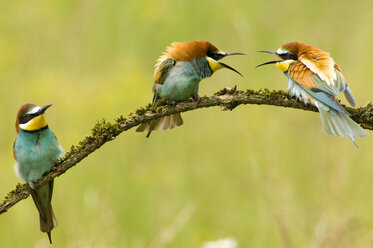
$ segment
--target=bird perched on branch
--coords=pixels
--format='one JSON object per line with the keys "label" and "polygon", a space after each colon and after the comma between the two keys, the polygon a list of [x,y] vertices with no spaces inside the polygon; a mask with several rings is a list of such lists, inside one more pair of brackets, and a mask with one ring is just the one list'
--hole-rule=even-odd
{"label": "bird perched on branch", "polygon": [[[244,55],[241,53],[227,53],[220,51],[213,45],[206,41],[191,41],[180,43],[176,42],[171,44],[166,51],[158,60],[155,67],[154,77],[155,79],[153,87],[154,96],[152,104],[154,105],[159,97],[163,97],[172,101],[184,101],[193,96],[199,102],[198,90],[200,81],[204,78],[209,77],[216,71],[223,68],[229,69],[241,75],[238,71],[227,65],[218,61],[226,56],[235,55]],[[180,113],[179,113],[153,120],[147,123],[142,124],[137,128],[136,132],[148,132],[147,136],[148,138],[151,132],[160,129],[161,131],[182,125],[183,123]]]}
{"label": "bird perched on branch", "polygon": [[13,149],[14,156],[16,160],[15,171],[18,176],[30,185],[30,193],[39,212],[40,220],[40,230],[47,233],[50,243],[52,243],[51,236],[51,230],[58,225],[52,209],[51,203],[53,188],[53,180],[37,189],[34,186],[33,182],[42,178],[44,174],[50,171],[57,161],[63,154],[63,150],[59,145],[55,136],[49,128],[44,115],[45,112],[51,105],[41,107],[29,103],[22,105],[18,112],[16,120],[16,127],[17,135]]}
{"label": "bird perched on branch", "polygon": [[343,136],[348,138],[358,147],[355,141],[355,137],[362,137],[368,135],[366,131],[350,118],[348,113],[339,102],[336,97],[338,93],[343,92],[350,105],[355,106],[355,101],[351,91],[345,80],[340,68],[329,55],[329,54],[313,46],[300,42],[291,42],[282,46],[276,51],[258,51],[277,55],[281,59],[264,63],[256,67],[269,64],[275,64],[277,68],[283,71],[288,79],[288,86],[287,90],[290,94],[295,96],[300,100],[306,103],[310,103],[317,107],[319,111],[324,131],[327,133],[338,136]]}

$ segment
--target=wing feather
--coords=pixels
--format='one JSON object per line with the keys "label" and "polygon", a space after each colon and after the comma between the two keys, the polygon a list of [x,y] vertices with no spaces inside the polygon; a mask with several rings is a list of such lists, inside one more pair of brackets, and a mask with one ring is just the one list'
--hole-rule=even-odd
{"label": "wing feather", "polygon": [[176,61],[175,59],[163,56],[161,56],[157,62],[154,74],[154,80],[153,91],[155,94],[156,90],[156,84],[163,84],[164,80],[167,76],[170,69],[174,67],[176,63]]}
{"label": "wing feather", "polygon": [[336,78],[335,65],[333,58],[329,56],[329,54],[321,50],[314,47],[312,47],[314,48],[303,53],[299,56],[298,60],[308,67],[311,71],[320,77],[322,81],[323,81],[328,85],[333,86]]}
{"label": "wing feather", "polygon": [[305,88],[312,88],[316,87],[316,84],[313,82],[312,77],[313,73],[306,65],[299,61],[297,61],[291,65],[288,72],[290,77],[296,82]]}
{"label": "wing feather", "polygon": [[304,88],[307,93],[317,100],[338,111],[339,112],[346,112],[342,105],[338,101],[335,96],[340,92],[344,92],[346,89],[346,84],[338,66],[335,70],[336,77],[333,84],[329,84],[324,81],[319,75],[315,73],[299,60],[292,65],[290,67],[288,72],[291,79]]}

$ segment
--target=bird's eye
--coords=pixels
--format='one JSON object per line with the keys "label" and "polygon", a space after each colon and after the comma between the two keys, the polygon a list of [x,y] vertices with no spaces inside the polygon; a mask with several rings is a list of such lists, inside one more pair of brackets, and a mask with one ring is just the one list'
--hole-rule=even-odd
{"label": "bird's eye", "polygon": [[224,56],[224,55],[219,53],[213,52],[209,52],[208,51],[207,56],[213,58],[215,60],[219,60],[223,58]]}
{"label": "bird's eye", "polygon": [[287,53],[285,54],[280,55],[281,58],[286,60],[287,59],[292,59],[296,60],[297,59],[296,56],[292,55],[294,54]]}
{"label": "bird's eye", "polygon": [[33,116],[31,114],[27,114],[26,117],[28,119],[29,119]]}

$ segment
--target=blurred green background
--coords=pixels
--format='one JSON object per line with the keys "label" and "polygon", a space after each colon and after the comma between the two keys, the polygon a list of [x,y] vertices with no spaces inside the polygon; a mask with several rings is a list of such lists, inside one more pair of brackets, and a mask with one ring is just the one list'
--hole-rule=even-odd
{"label": "blurred green background", "polygon": [[[373,247],[373,188],[372,135],[356,141],[361,147],[357,150],[349,140],[323,133],[319,116],[315,113],[269,106],[240,106],[231,112],[222,112],[219,108],[203,109],[183,114],[185,124],[180,128],[162,133],[154,132],[149,139],[133,130],[126,132],[94,153],[56,180],[53,203],[59,226],[52,233],[55,247],[114,247],[147,248],[168,247],[179,248],[202,247],[203,242],[228,237],[236,239],[240,247]],[[54,104],[47,114],[49,124],[65,150],[85,137],[98,119],[105,118],[111,120],[122,114],[127,114],[151,101],[154,63],[168,44],[174,41],[207,40],[225,52],[244,52],[249,55],[227,58],[223,61],[239,70],[244,78],[228,70],[221,70],[201,83],[200,95],[210,95],[224,87],[287,89],[287,80],[274,65],[254,70],[255,65],[272,59],[272,55],[258,54],[255,50],[274,49],[287,42],[298,40],[314,45],[329,52],[341,67],[360,107],[373,99],[371,76],[373,65],[372,1],[291,1],[199,0],[179,1],[163,0],[153,1],[85,0],[3,1],[0,10],[0,194],[1,200],[19,182],[13,171],[12,145],[16,135],[14,125],[17,110],[23,103]],[[47,236],[39,231],[39,217],[30,197],[0,216],[0,247],[49,247]]]}

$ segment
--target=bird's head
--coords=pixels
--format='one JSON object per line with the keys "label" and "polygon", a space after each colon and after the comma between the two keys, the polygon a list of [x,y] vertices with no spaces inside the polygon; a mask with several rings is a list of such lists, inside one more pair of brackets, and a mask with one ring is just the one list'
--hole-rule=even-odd
{"label": "bird's head", "polygon": [[334,68],[336,66],[334,60],[329,55],[329,53],[310,45],[306,44],[302,42],[291,42],[282,46],[276,51],[257,51],[262,52],[274,54],[278,56],[280,60],[271,61],[258,65],[257,67],[268,64],[275,64],[278,68],[284,72],[288,72],[290,65],[297,61],[299,61],[303,64],[314,73],[315,73],[323,80],[330,84],[336,79],[336,74]]}
{"label": "bird's head", "polygon": [[163,57],[170,57],[178,61],[191,61],[195,59],[201,58],[205,58],[208,62],[208,64],[212,72],[214,72],[220,69],[225,68],[229,69],[241,75],[238,71],[231,67],[219,61],[221,59],[227,56],[236,55],[245,55],[242,53],[226,53],[217,49],[214,45],[207,41],[192,41],[188,42],[174,42],[167,48],[166,52],[160,59]]}
{"label": "bird's head", "polygon": [[16,129],[18,134],[19,130],[20,129],[26,131],[35,131],[39,130],[48,126],[48,125],[44,116],[44,112],[52,105],[46,105],[42,107],[38,106],[34,104],[27,103],[27,104],[22,105],[17,114],[16,123]]}
{"label": "bird's head", "polygon": [[271,51],[265,50],[259,51],[257,52],[261,52],[273,54],[277,55],[280,59],[263,63],[255,67],[259,67],[265,65],[271,64],[275,64],[277,68],[278,68],[284,72],[288,71],[289,66],[297,60],[300,55],[300,51],[303,51],[305,47],[307,45],[301,42],[293,42],[285,44],[275,51]]}

